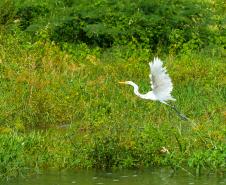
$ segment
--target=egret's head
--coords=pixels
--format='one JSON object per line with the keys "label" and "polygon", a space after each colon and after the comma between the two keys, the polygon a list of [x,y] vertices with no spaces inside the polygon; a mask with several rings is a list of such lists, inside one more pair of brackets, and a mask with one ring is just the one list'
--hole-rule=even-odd
{"label": "egret's head", "polygon": [[126,84],[130,85],[135,84],[131,81],[124,81],[122,82],[118,82],[121,84]]}
{"label": "egret's head", "polygon": [[130,81],[126,81],[122,82],[118,82],[121,84],[127,84],[132,86],[137,89],[138,89],[138,87],[134,82]]}
{"label": "egret's head", "polygon": [[138,92],[138,88],[139,88],[134,82],[130,81],[126,81],[122,82],[118,82],[121,84],[126,84],[130,85],[134,87],[134,93],[136,91],[137,94]]}

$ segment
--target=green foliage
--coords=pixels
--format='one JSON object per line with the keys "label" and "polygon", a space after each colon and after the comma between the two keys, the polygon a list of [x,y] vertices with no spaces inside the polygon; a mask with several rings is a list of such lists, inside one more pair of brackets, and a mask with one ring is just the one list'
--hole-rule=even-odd
{"label": "green foliage", "polygon": [[20,7],[17,12],[16,16],[20,21],[20,26],[22,30],[24,30],[31,25],[33,20],[38,18],[38,17],[46,15],[46,14],[50,12],[49,11],[46,7],[39,5],[35,6],[32,6]]}
{"label": "green foliage", "polygon": [[[225,61],[225,4],[221,0],[210,3],[183,1],[106,1],[101,0],[92,2],[67,0],[49,1],[44,0],[36,1],[28,0],[24,1],[1,1],[0,11],[1,15],[0,47],[0,178],[11,177],[40,170],[46,167],[67,168],[140,168],[154,166],[170,166],[174,169],[181,169],[198,175],[208,171],[222,172],[225,168],[225,127],[223,123],[225,118]],[[149,72],[148,63],[156,55],[160,56],[164,61],[174,84],[173,96],[177,99],[176,104],[183,113],[198,124],[194,126],[180,120],[173,111],[157,102],[149,102],[141,100],[134,95],[131,87],[118,85],[118,81],[125,80],[132,80],[139,84],[141,93],[149,90],[150,83],[148,77]]]}
{"label": "green foliage", "polygon": [[15,6],[13,2],[14,1],[8,0],[2,0],[0,3],[0,28],[3,25],[5,25],[11,21],[12,21],[14,16],[15,16]]}
{"label": "green foliage", "polygon": [[224,48],[226,39],[225,30],[225,12],[223,8],[226,5],[220,0],[216,0],[212,2],[207,2],[182,0],[140,1],[123,1],[125,0],[116,1],[102,0],[92,3],[85,1],[62,0],[45,2],[47,1],[32,2],[28,0],[20,3],[15,1],[16,7],[10,6],[5,3],[8,8],[3,8],[3,19],[7,19],[12,14],[6,12],[17,12],[15,16],[19,22],[18,26],[23,30],[28,31],[34,36],[38,30],[48,27],[48,38],[58,43],[66,42],[73,43],[85,43],[90,46],[97,46],[103,48],[107,48],[115,46],[133,44],[156,52],[161,47],[161,52],[176,53],[181,51],[184,53],[202,49],[208,46],[212,48],[216,46]]}
{"label": "green foliage", "polygon": [[65,20],[63,23],[53,30],[53,39],[56,41],[68,41],[75,42],[79,41],[84,42],[90,45],[97,45],[101,47],[109,47],[113,44],[127,44],[130,42],[141,45],[146,48],[149,48],[155,50],[160,46],[168,52],[176,52],[181,49],[187,50],[187,45],[189,50],[196,50],[202,48],[211,43],[216,44],[220,40],[220,35],[214,31],[210,30],[210,26],[219,27],[221,23],[212,22],[212,12],[207,10],[212,7],[207,4],[202,4],[198,2],[186,1],[141,1],[136,3],[132,2],[128,2],[124,3],[120,2],[116,3],[112,3],[112,1],[100,1],[99,3],[93,4],[82,4],[70,14],[71,18],[70,20]]}
{"label": "green foliage", "polygon": [[6,136],[6,138],[5,138],[1,136],[0,141],[1,141],[0,160],[0,169],[1,179],[5,176],[9,176],[7,177],[13,176],[17,176],[20,170],[23,166],[23,162],[22,156],[23,154],[22,147],[18,147],[20,146],[20,139],[19,137],[16,141],[10,136]]}

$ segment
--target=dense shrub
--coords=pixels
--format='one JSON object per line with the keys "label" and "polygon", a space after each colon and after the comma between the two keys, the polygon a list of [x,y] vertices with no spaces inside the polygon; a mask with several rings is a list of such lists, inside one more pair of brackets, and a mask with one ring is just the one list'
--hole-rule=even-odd
{"label": "dense shrub", "polygon": [[0,26],[3,25],[7,24],[8,23],[13,20],[13,18],[15,15],[15,6],[13,2],[14,1],[8,0],[3,0],[1,1],[0,2]]}
{"label": "dense shrub", "polygon": [[65,21],[62,25],[55,27],[52,35],[51,38],[52,39],[59,42],[63,42],[76,43],[76,42],[85,43],[89,45],[94,45],[102,47],[110,47],[113,43],[114,42],[113,37],[110,33],[106,32],[108,31],[102,23],[98,23],[88,24],[87,23],[95,21],[94,19],[91,19],[75,17]]}
{"label": "dense shrub", "polygon": [[[199,50],[208,46],[212,47],[217,46],[223,48],[226,44],[225,22],[226,14],[224,9],[225,3],[220,0],[216,0],[211,3],[207,2],[182,0],[156,0],[150,1],[146,0],[142,1],[128,1],[122,0],[118,1],[102,0],[95,2],[66,0],[50,1],[47,2],[43,1],[32,3],[28,0],[21,5],[17,1],[16,16],[20,21],[19,27],[23,30],[28,30],[34,35],[37,31],[48,28],[48,38],[58,43],[66,42],[75,44],[80,43],[85,43],[90,46],[97,46],[103,48],[108,48],[114,46],[131,44],[155,51],[161,48],[162,51],[173,53]],[[5,22],[11,14],[4,10],[5,12],[1,22]]]}
{"label": "dense shrub", "polygon": [[210,44],[218,44],[223,46],[225,34],[223,35],[223,30],[211,30],[211,27],[219,27],[223,25],[221,22],[214,22],[213,17],[213,12],[209,4],[190,1],[156,1],[124,2],[122,1],[118,2],[102,1],[94,5],[86,4],[81,5],[82,8],[76,8],[71,15],[72,17],[71,21],[66,20],[60,25],[53,29],[53,35],[52,39],[56,41],[68,41],[75,42],[79,41],[84,42],[90,45],[97,45],[101,47],[108,47],[113,44],[127,44],[131,42],[138,45],[155,50],[161,46],[164,50],[169,51],[176,52],[181,49],[185,49],[195,50],[200,49]]}
{"label": "dense shrub", "polygon": [[30,6],[20,7],[17,12],[16,15],[16,16],[20,21],[20,26],[22,30],[25,30],[31,23],[32,25],[32,21],[36,18],[36,20],[39,16],[43,16],[45,15],[49,12],[48,8],[38,5],[40,6],[32,6],[32,5]]}

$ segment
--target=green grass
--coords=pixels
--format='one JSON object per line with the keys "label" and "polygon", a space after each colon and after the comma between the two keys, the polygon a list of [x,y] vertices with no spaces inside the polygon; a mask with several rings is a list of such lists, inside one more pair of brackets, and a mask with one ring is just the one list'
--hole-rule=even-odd
{"label": "green grass", "polygon": [[[140,85],[140,91],[145,92],[149,90],[149,69],[148,62],[153,59],[154,55],[145,49],[129,47],[117,47],[107,50],[103,50],[96,48],[91,49],[84,44],[76,45],[71,49],[62,51],[57,45],[48,41],[40,41],[30,44],[24,38],[1,34],[0,55],[1,84],[0,111],[1,116],[0,139],[1,178],[6,178],[38,171],[47,167],[66,168],[139,168],[154,166],[170,166],[174,169],[185,169],[193,173],[199,174],[206,171],[223,172],[225,165],[225,101],[226,97],[225,82],[225,65],[224,58],[220,57],[201,54],[183,54],[176,56],[169,55],[161,56],[174,84],[173,96],[178,100],[174,103],[179,109],[198,125],[193,126],[188,122],[180,120],[175,113],[166,106],[158,102],[146,101],[135,96],[131,87],[119,85],[117,81],[132,80]],[[167,148],[169,153],[162,152],[163,147]],[[67,128],[61,128],[62,125],[71,125]]]}
{"label": "green grass", "polygon": [[[225,3],[221,0],[209,1],[192,3],[191,1],[181,0],[175,7],[175,1],[144,1],[138,1],[125,6],[122,0],[117,3],[102,0],[91,3],[69,0],[47,1],[13,1],[5,0],[0,2],[0,61],[0,179],[9,179],[16,176],[37,173],[41,170],[52,167],[61,169],[68,168],[138,168],[166,166],[198,175],[211,172],[221,174],[225,173],[225,123],[226,115],[225,104],[226,100],[225,61]],[[173,95],[177,100],[174,104],[196,124],[180,120],[176,113],[164,104],[140,99],[133,94],[133,89],[129,86],[122,86],[117,82],[125,80],[132,80],[140,86],[140,91],[144,93],[150,90],[149,67],[148,63],[157,56],[162,59],[172,79],[174,86]]]}

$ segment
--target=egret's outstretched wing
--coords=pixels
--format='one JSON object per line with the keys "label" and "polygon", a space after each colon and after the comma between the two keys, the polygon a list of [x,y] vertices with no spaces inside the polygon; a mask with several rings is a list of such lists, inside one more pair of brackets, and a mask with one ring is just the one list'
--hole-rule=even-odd
{"label": "egret's outstretched wing", "polygon": [[166,71],[166,70],[163,66],[163,65],[162,61],[158,58],[154,58],[154,61],[151,63],[149,63],[151,70],[150,78],[151,80],[151,84],[152,90],[154,94],[160,101],[175,100],[171,95],[172,89],[173,89],[173,85],[169,76]]}

